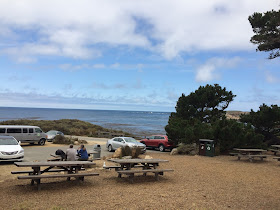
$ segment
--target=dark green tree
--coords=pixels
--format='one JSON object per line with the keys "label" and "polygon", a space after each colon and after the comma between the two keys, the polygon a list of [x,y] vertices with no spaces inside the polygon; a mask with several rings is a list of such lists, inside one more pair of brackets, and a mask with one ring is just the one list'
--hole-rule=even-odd
{"label": "dark green tree", "polygon": [[234,148],[260,148],[264,147],[263,140],[263,135],[255,133],[255,132],[251,125],[238,122],[237,120],[223,118],[222,120],[217,121],[212,125],[213,135],[217,145],[219,145],[221,153],[226,151],[231,150]]}
{"label": "dark green tree", "polygon": [[176,107],[176,112],[171,113],[168,124],[165,128],[168,137],[176,144],[183,143],[188,144],[196,142],[200,139],[214,139],[222,152],[232,149],[235,147],[243,147],[241,148],[252,147],[259,148],[263,147],[263,136],[260,134],[256,134],[252,126],[232,120],[228,120],[225,116],[226,112],[224,111],[235,96],[231,91],[227,91],[226,88],[221,88],[218,84],[201,86],[195,91],[186,96],[184,94],[178,99]]}
{"label": "dark green tree", "polygon": [[183,94],[179,99],[177,103],[175,115],[183,119],[197,119],[202,122],[210,123],[220,118],[226,114],[225,110],[236,95],[233,95],[231,91],[226,91],[226,88],[223,88],[217,84],[211,85],[207,84],[206,86],[200,86],[196,91],[191,93],[187,97]]}
{"label": "dark green tree", "polygon": [[257,51],[266,51],[264,52],[272,51],[269,56],[269,60],[280,56],[280,10],[276,11],[272,10],[265,13],[255,13],[248,18],[249,21],[255,34],[256,35],[252,36],[250,41],[254,44],[258,44]]}
{"label": "dark green tree", "polygon": [[258,111],[254,113],[253,109],[249,114],[245,114],[241,115],[240,121],[246,123],[253,125],[257,133],[264,135],[264,139],[268,144],[273,143],[280,143],[280,137],[279,139],[280,133],[280,108],[276,105],[271,105],[270,107],[265,104],[264,104],[260,106]]}
{"label": "dark green tree", "polygon": [[224,111],[235,96],[231,91],[227,91],[226,88],[223,88],[216,84],[212,85],[201,86],[195,91],[186,96],[184,94],[178,99],[176,107],[176,112],[171,113],[168,124],[165,129],[169,137],[175,144],[180,143],[189,143],[196,142],[200,138],[204,138],[213,136],[212,131],[211,123],[212,123],[222,118],[227,113]]}

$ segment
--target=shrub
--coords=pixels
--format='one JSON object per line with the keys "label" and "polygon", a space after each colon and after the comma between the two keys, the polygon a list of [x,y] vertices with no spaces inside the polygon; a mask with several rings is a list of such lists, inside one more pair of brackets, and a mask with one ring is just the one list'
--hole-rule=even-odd
{"label": "shrub", "polygon": [[28,125],[39,126],[42,130],[46,132],[50,130],[58,130],[62,132],[67,135],[88,136],[94,137],[98,137],[98,133],[101,132],[113,132],[118,133],[116,132],[123,134],[123,135],[132,136],[131,134],[120,131],[113,130],[104,128],[100,126],[92,124],[91,123],[75,119],[71,119],[51,120],[35,120],[21,119],[19,120],[12,120],[4,121],[0,122],[0,125]]}
{"label": "shrub", "polygon": [[122,151],[122,157],[127,156],[131,156],[133,158],[138,158],[141,152],[141,149],[138,147],[134,147],[124,146],[126,147],[121,147]]}
{"label": "shrub", "polygon": [[55,137],[53,141],[54,144],[67,144],[67,145],[71,144],[75,144],[75,142],[77,142],[76,144],[87,144],[88,142],[84,140],[78,140],[78,138],[71,138],[70,136],[70,138],[63,136],[59,135]]}
{"label": "shrub", "polygon": [[193,144],[180,144],[177,148],[178,154],[191,155],[196,155],[197,153],[197,147],[195,143]]}

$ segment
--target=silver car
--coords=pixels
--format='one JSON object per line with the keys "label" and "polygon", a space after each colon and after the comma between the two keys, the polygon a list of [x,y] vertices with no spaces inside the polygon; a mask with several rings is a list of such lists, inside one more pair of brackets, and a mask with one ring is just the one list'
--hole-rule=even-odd
{"label": "silver car", "polygon": [[61,131],[51,130],[46,133],[47,135],[47,140],[48,142],[52,142],[57,135],[59,135],[64,136],[64,135]]}
{"label": "silver car", "polygon": [[131,137],[115,137],[107,141],[106,148],[108,148],[108,151],[111,152],[119,148],[120,147],[128,146],[131,147],[139,147],[141,148],[141,152],[144,153],[146,152],[146,145],[139,142],[133,138]]}

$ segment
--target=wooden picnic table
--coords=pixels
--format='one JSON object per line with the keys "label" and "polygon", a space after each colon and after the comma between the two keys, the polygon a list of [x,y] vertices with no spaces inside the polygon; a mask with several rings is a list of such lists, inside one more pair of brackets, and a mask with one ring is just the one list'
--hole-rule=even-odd
{"label": "wooden picnic table", "polygon": [[273,154],[276,155],[278,154],[276,153],[280,153],[280,145],[271,145],[272,148],[270,149],[269,150],[275,153]]}
{"label": "wooden picnic table", "polygon": [[234,150],[238,152],[238,153],[235,154],[238,156],[238,160],[242,159],[240,158],[242,157],[249,158],[250,162],[253,162],[254,158],[260,158],[262,160],[268,156],[270,155],[266,155],[262,153],[267,151],[268,150],[258,149],[245,149],[235,148]]}
{"label": "wooden picnic table", "polygon": [[[27,173],[29,175],[22,176],[18,176],[18,179],[31,179],[31,185],[34,185],[34,181],[35,183],[36,181],[38,190],[41,190],[40,185],[42,177],[43,178],[54,178],[65,177],[69,182],[71,177],[77,178],[75,179],[83,181],[84,180],[84,176],[97,176],[100,174],[94,173],[80,173],[81,170],[85,170],[84,167],[89,165],[93,165],[97,164],[89,161],[44,161],[42,162],[15,162],[14,164],[18,167],[31,167],[32,170],[28,171],[14,171],[10,173],[15,174]],[[44,175],[44,173],[48,173],[49,172],[67,172],[63,174],[58,174]],[[48,167],[44,169],[40,168],[43,167]]]}
{"label": "wooden picnic table", "polygon": [[[119,167],[113,166],[116,170],[118,174],[118,177],[121,178],[122,174],[128,175],[131,182],[133,182],[133,178],[135,173],[143,173],[144,177],[149,172],[154,173],[155,175],[156,180],[160,180],[158,175],[163,175],[164,172],[174,171],[171,169],[156,169],[159,165],[159,163],[168,162],[168,160],[156,159],[111,159],[112,162],[119,164]],[[139,171],[139,167],[140,165],[140,169]],[[103,167],[106,168],[106,167],[107,166]]]}

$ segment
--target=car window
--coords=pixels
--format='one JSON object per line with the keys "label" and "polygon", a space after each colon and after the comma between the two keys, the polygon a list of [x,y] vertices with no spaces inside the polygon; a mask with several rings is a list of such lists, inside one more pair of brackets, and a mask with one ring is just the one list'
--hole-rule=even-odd
{"label": "car window", "polygon": [[118,138],[115,138],[112,140],[118,142]]}
{"label": "car window", "polygon": [[126,142],[134,143],[138,143],[136,142],[138,141],[133,138],[125,138]]}
{"label": "car window", "polygon": [[34,132],[33,128],[29,128],[29,133],[34,133]]}
{"label": "car window", "polygon": [[7,133],[21,133],[21,128],[8,128],[7,131]]}
{"label": "car window", "polygon": [[5,133],[5,128],[0,128],[0,133]]}
{"label": "car window", "polygon": [[56,135],[56,132],[54,131],[48,131],[47,134],[52,135]]}
{"label": "car window", "polygon": [[0,145],[18,145],[17,139],[16,141],[14,138],[13,138],[0,138]]}
{"label": "car window", "polygon": [[27,133],[27,128],[23,128],[23,133]]}
{"label": "car window", "polygon": [[42,130],[38,128],[35,128],[35,132],[38,133],[42,133]]}

